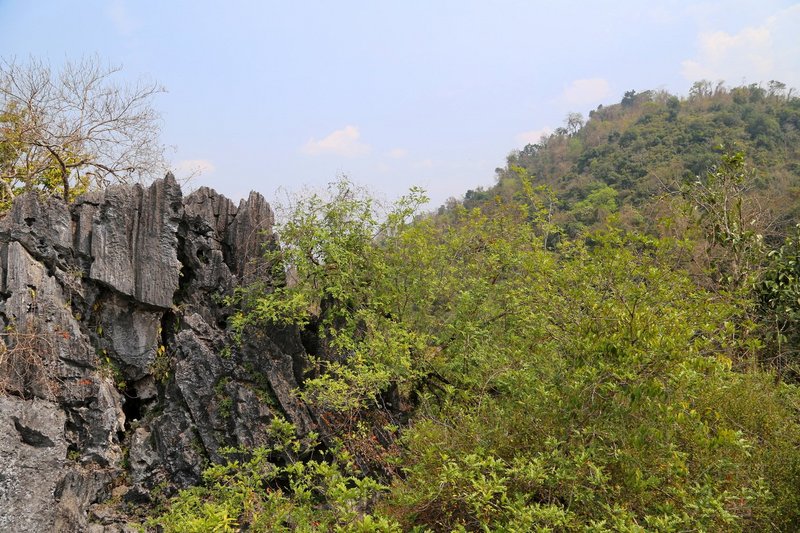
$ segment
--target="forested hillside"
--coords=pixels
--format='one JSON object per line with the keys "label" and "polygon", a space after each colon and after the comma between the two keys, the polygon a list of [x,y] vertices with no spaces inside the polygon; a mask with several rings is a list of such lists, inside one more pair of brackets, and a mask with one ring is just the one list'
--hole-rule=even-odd
{"label": "forested hillside", "polygon": [[309,358],[296,394],[324,419],[325,434],[297,438],[291,425],[276,418],[270,430],[273,445],[255,450],[231,449],[228,463],[207,469],[202,486],[180,493],[151,524],[173,531],[231,530],[245,526],[255,530],[424,531],[796,531],[800,525],[800,390],[798,386],[798,326],[800,319],[800,249],[796,235],[800,102],[779,84],[728,89],[698,83],[687,99],[656,92],[628,93],[620,104],[594,111],[586,124],[573,115],[567,127],[511,156],[492,189],[471,191],[433,216],[418,212],[425,195],[417,189],[386,211],[344,179],[327,193],[298,201],[277,233],[282,246],[266,254],[275,281],[289,270],[288,282],[255,283],[241,289],[227,303],[235,309],[227,324],[241,343],[264,327],[300,328]]}
{"label": "forested hillside", "polygon": [[592,226],[618,210],[626,223],[652,229],[664,211],[654,205],[657,200],[677,191],[686,183],[703,177],[707,170],[718,163],[721,149],[743,151],[753,173],[745,188],[768,214],[771,228],[784,230],[796,220],[800,209],[800,99],[782,83],[774,81],[765,88],[756,84],[733,88],[702,82],[694,83],[688,97],[680,97],[661,91],[627,92],[619,104],[599,107],[590,113],[586,123],[580,114],[569,114],[564,127],[510,155],[506,166],[497,170],[497,184],[487,190],[473,190],[466,193],[464,202],[467,207],[479,205],[498,196],[510,201],[519,191],[521,173],[532,178],[533,183],[547,185],[559,200],[554,206],[554,218],[573,235],[583,228]]}

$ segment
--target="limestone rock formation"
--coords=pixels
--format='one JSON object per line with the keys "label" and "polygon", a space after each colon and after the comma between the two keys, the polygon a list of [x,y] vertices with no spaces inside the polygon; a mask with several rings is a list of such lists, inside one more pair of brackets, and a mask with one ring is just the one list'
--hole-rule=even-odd
{"label": "limestone rock formation", "polygon": [[121,508],[132,514],[157,492],[163,494],[197,482],[205,461],[218,459],[220,446],[267,444],[263,427],[279,412],[295,423],[301,433],[317,428],[313,415],[291,393],[300,378],[295,373],[306,353],[295,331],[263,331],[239,345],[231,344],[226,328],[227,309],[223,298],[239,283],[265,276],[258,264],[265,247],[274,246],[272,210],[262,196],[254,193],[237,205],[205,186],[185,197],[171,175],[148,186],[118,186],[84,195],[68,206],[62,200],[25,194],[0,221],[0,325],[4,342],[0,347],[0,531],[128,531]]}

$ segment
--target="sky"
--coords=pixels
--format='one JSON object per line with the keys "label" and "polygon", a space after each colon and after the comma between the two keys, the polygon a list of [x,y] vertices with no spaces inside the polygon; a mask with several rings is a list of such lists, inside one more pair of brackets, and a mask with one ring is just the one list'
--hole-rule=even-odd
{"label": "sky", "polygon": [[486,0],[323,1],[83,0],[0,0],[0,57],[24,60],[31,57],[48,61],[53,67],[93,55],[122,68],[119,81],[156,80],[168,89],[152,102],[162,116],[162,141],[170,147],[171,165],[179,175],[202,169],[189,186],[207,185],[237,200],[255,189],[271,200],[326,185],[342,173],[386,199],[396,198],[415,185],[427,189],[433,207],[479,186],[489,187],[508,154],[562,125],[567,114],[619,102],[626,90],[662,89],[685,96],[695,80],[725,81],[728,85],[767,83],[774,78],[800,90],[800,3],[780,0],[687,2]]}

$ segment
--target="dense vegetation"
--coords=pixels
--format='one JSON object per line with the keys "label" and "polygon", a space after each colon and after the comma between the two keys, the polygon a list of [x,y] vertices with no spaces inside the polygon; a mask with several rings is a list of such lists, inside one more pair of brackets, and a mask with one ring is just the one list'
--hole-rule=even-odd
{"label": "dense vegetation", "polygon": [[744,151],[756,173],[747,185],[749,191],[758,201],[775,229],[783,230],[800,216],[800,100],[780,82],[771,82],[767,89],[755,84],[730,89],[721,84],[713,87],[707,82],[697,82],[686,99],[661,91],[627,92],[619,104],[598,107],[584,124],[581,115],[571,114],[565,126],[539,141],[511,154],[505,167],[497,170],[497,185],[487,190],[468,191],[464,202],[468,207],[482,205],[498,196],[511,201],[520,190],[520,172],[536,177],[537,183],[549,185],[559,200],[554,206],[554,219],[572,235],[618,211],[626,223],[639,229],[650,229],[665,213],[663,207],[652,200],[679,192],[684,183],[702,175],[719,160],[718,146]]}
{"label": "dense vegetation", "polygon": [[[291,264],[290,284],[245,286],[237,295],[230,328],[239,336],[265,323],[297,326],[320,339],[298,394],[339,427],[338,440],[321,455],[316,437],[298,441],[290,425],[277,420],[270,429],[276,444],[270,449],[230,450],[229,463],[208,468],[203,485],[183,492],[153,522],[170,531],[294,530],[389,531],[415,530],[588,531],[796,531],[800,526],[800,393],[796,370],[800,312],[800,247],[791,227],[796,206],[763,205],[774,190],[786,195],[796,191],[799,104],[777,85],[712,91],[700,83],[687,100],[654,93],[627,93],[621,104],[595,111],[587,124],[558,133],[511,156],[494,189],[473,192],[435,216],[418,214],[425,197],[417,189],[385,211],[347,181],[337,182],[327,196],[315,195],[298,202],[280,231],[283,248],[269,252],[268,259],[278,275]],[[719,141],[739,143],[746,151],[714,152]],[[766,239],[763,220],[780,218]],[[669,192],[667,205],[655,198]]]}

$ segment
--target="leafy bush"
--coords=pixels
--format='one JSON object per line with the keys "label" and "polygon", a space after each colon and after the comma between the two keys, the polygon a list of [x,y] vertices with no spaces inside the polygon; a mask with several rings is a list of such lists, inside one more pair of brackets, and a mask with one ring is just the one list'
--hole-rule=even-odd
{"label": "leafy bush", "polygon": [[[203,474],[203,485],[185,490],[173,499],[165,513],[151,520],[149,525],[161,527],[166,532],[231,532],[246,529],[250,531],[313,531],[326,530],[362,532],[389,532],[400,531],[395,523],[385,518],[370,515],[367,511],[371,501],[384,488],[371,479],[354,476],[354,468],[342,453],[333,461],[310,459],[305,461],[289,460],[285,465],[280,458],[287,459],[304,451],[292,425],[279,419],[274,419],[269,430],[277,443],[271,447],[248,450],[225,450],[230,459],[225,463],[211,466]],[[312,440],[304,445],[313,448],[318,444]]]}
{"label": "leafy bush", "polygon": [[767,356],[770,364],[778,368],[781,373],[794,376],[795,380],[800,374],[800,324],[800,226],[796,234],[787,238],[782,247],[769,253],[767,266],[756,287],[760,305],[761,316],[768,348]]}
{"label": "leafy bush", "polygon": [[[754,304],[743,292],[706,289],[682,266],[695,243],[638,235],[610,226],[556,246],[545,246],[551,227],[547,189],[523,187],[523,201],[495,203],[490,210],[454,208],[444,216],[411,218],[421,197],[413,195],[381,216],[368,198],[354,196],[348,182],[341,182],[329,201],[316,196],[300,204],[280,233],[286,246],[272,258],[290,264],[293,283],[278,287],[253,286],[238,293],[241,312],[233,323],[242,330],[265,322],[297,324],[320,337],[314,366],[298,392],[329,420],[351,420],[367,434],[399,411],[405,414],[394,471],[389,490],[348,466],[350,455],[361,451],[343,430],[342,447],[332,461],[281,464],[273,451],[254,451],[250,459],[209,469],[205,487],[184,493],[159,523],[176,527],[200,519],[204,525],[263,527],[382,530],[625,531],[715,531],[796,530],[800,525],[797,485],[800,481],[800,432],[797,388],[750,364],[761,345],[749,316]],[[300,445],[283,425],[285,447]],[[386,399],[393,391],[400,405],[388,405]]]}

